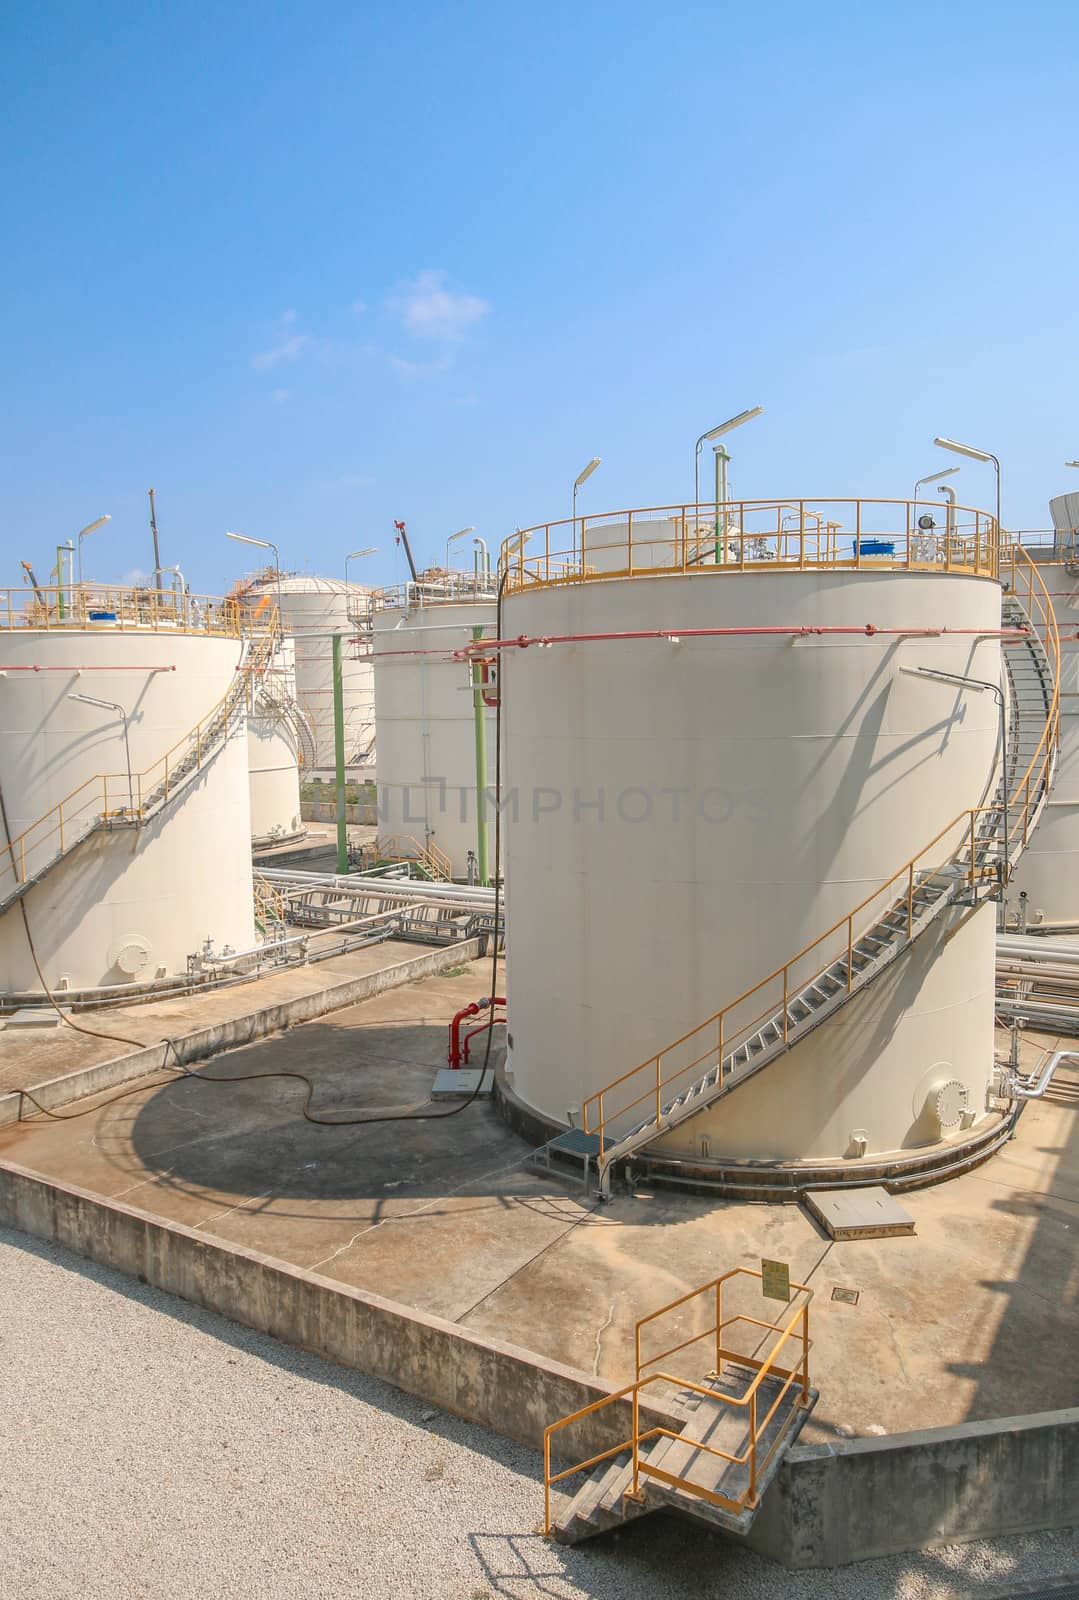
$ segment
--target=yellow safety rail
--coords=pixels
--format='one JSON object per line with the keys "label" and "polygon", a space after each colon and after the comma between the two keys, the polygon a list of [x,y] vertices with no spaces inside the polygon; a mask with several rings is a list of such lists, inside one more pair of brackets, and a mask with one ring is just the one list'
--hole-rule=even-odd
{"label": "yellow safety rail", "polygon": [[[724,1317],[723,1286],[739,1278],[762,1281],[762,1273],[740,1266],[685,1294],[636,1322],[636,1375],[633,1383],[549,1425],[544,1432],[545,1532],[551,1533],[551,1488],[555,1484],[630,1450],[632,1454],[632,1480],[628,1495],[640,1499],[640,1476],[651,1476],[736,1513],[756,1503],[759,1480],[787,1430],[780,1429],[766,1451],[759,1449],[762,1437],[793,1384],[800,1388],[799,1405],[809,1405],[809,1306],[814,1292],[805,1285],[792,1282],[790,1287],[800,1302],[779,1321],[770,1322],[738,1312]],[[725,1497],[687,1478],[641,1459],[641,1446],[660,1438],[679,1439],[685,1436],[661,1424],[641,1423],[640,1396],[648,1387],[661,1383],[699,1394],[745,1415],[748,1437],[745,1448],[737,1455],[695,1440],[687,1440],[692,1449],[740,1465],[748,1465],[748,1483],[738,1497]],[[580,1420],[628,1397],[632,1405],[631,1435],[613,1446],[563,1469],[552,1471],[552,1440],[556,1434]],[[644,1371],[702,1340],[714,1338],[714,1374],[719,1375],[724,1359],[756,1373],[741,1396],[733,1396],[666,1371]],[[708,1328],[644,1360],[641,1354],[642,1329],[703,1296],[714,1302],[715,1320]],[[766,1356],[742,1353],[728,1346],[728,1331],[740,1323],[776,1336]],[[759,1401],[761,1386],[769,1377],[783,1380],[776,1396],[762,1416]],[[791,1342],[800,1345],[800,1357],[783,1367],[777,1357]]]}
{"label": "yellow safety rail", "polygon": [[57,856],[63,853],[74,832],[83,837],[97,821],[110,819],[137,824],[171,798],[177,782],[188,777],[192,770],[199,770],[216,745],[216,736],[237,701],[246,695],[249,680],[265,672],[277,642],[277,610],[271,613],[264,630],[255,635],[250,652],[238,670],[237,679],[210,712],[160,758],[142,773],[94,774],[0,849],[0,896],[22,883]]}
{"label": "yellow safety rail", "polygon": [[433,878],[445,881],[452,881],[452,859],[431,839],[425,846],[412,836],[389,835],[377,837],[362,848],[362,854],[371,856],[375,861],[404,862],[416,862],[425,866]]}
{"label": "yellow safety rail", "polygon": [[255,871],[252,878],[253,894],[257,918],[264,931],[268,930],[271,923],[275,922],[282,926],[288,922],[289,903],[285,896],[260,873]]}
{"label": "yellow safety rail", "polygon": [[120,631],[143,630],[238,636],[249,630],[239,603],[235,600],[163,590],[83,583],[64,586],[0,589],[0,628],[55,631],[61,629],[90,629],[94,631]]}
{"label": "yellow safety rail", "polygon": [[[502,545],[501,558],[507,592],[536,585],[552,585],[634,575],[660,576],[778,570],[904,570],[962,572],[991,577],[998,576],[1000,539],[994,516],[978,509],[954,507],[940,527],[941,505],[929,502],[869,499],[818,499],[687,504],[630,509],[539,525],[510,536]],[[919,519],[933,517],[933,527],[919,528]]]}
{"label": "yellow safety rail", "polygon": [[[780,967],[691,1030],[587,1098],[581,1109],[584,1131],[598,1134],[601,1169],[608,1144],[618,1142],[610,1127],[636,1112],[636,1121],[659,1116],[673,1089],[686,1088],[781,1013],[784,1043],[789,1035],[788,1002],[841,960],[845,960],[847,992],[856,986],[855,945],[898,902],[905,903],[908,940],[913,932],[916,891],[922,879],[953,865],[962,849],[969,849],[969,887],[973,897],[986,878],[996,878],[997,865],[977,862],[981,822],[1001,808],[983,804],[960,813],[919,852],[848,913]],[[1001,553],[1002,574],[1025,607],[1052,667],[1053,687],[1045,726],[1035,751],[1008,798],[1007,858],[1027,844],[1033,814],[1048,780],[1059,738],[1059,634],[1051,600],[1035,563],[1021,546],[1010,544]]]}

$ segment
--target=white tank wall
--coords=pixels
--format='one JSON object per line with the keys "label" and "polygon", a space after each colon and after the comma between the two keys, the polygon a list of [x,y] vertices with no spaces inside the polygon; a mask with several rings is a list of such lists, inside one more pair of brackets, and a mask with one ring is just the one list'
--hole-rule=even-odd
{"label": "white tank wall", "polygon": [[[242,722],[180,797],[142,829],[98,833],[85,841],[24,897],[31,930],[48,986],[82,987],[141,980],[185,970],[186,960],[207,938],[244,949],[254,944],[246,735]],[[242,650],[238,640],[176,634],[64,630],[56,633],[5,632],[2,647],[5,664],[61,667],[59,671],[11,672],[0,680],[0,774],[10,831],[14,837],[85,781],[102,772],[126,774],[122,720],[109,710],[71,701],[68,694],[79,693],[118,703],[127,710],[132,770],[147,770],[212,710],[233,683]],[[40,990],[17,904],[0,914],[0,991]],[[141,670],[109,672],[108,667],[131,664]],[[124,802],[125,778],[118,793],[110,805]],[[151,666],[171,666],[176,670],[150,673]],[[12,880],[0,872],[0,889]]]}
{"label": "white tank wall", "polygon": [[256,692],[248,717],[247,735],[252,839],[256,841],[293,835],[301,830],[299,752],[295,726],[289,721],[284,709],[296,699],[294,641],[288,637],[279,643],[263,688]]}
{"label": "white tank wall", "polygon": [[[1063,562],[1052,560],[1052,549],[1029,549],[1052,600],[1061,637],[1060,700],[1060,746],[1056,782],[1008,888],[1009,915],[1018,913],[1020,893],[1026,890],[1028,922],[1079,922],[1079,640],[1079,577],[1069,574]],[[1079,492],[1057,497],[1049,503],[1055,529],[1065,532],[1079,529]]]}
{"label": "white tank wall", "polygon": [[[332,650],[331,633],[343,634],[342,675],[346,764],[353,766],[364,761],[373,746],[375,733],[373,672],[369,658],[360,656],[355,640],[358,627],[349,617],[350,596],[354,609],[368,592],[361,586],[334,579],[300,575],[281,578],[279,603],[283,630],[294,638],[297,698],[312,727],[316,745],[315,771],[330,772],[335,767]],[[267,583],[262,591],[277,597],[277,588]]]}
{"label": "white tank wall", "polygon": [[[477,849],[475,735],[473,702],[467,666],[441,655],[470,643],[476,626],[485,627],[488,637],[494,634],[496,607],[494,601],[395,608],[375,614],[374,676],[378,742],[378,799],[381,830],[416,837],[421,844],[431,839],[452,858],[454,875],[465,878],[469,852]],[[495,731],[494,710],[486,711],[489,774],[493,774]],[[435,654],[406,654],[413,649]],[[493,841],[493,812],[488,831]]]}
{"label": "white tank wall", "polygon": [[[504,653],[503,784],[511,1070],[521,1099],[562,1123],[585,1098],[681,1035],[779,967],[894,873],[962,809],[980,801],[995,760],[999,724],[992,699],[898,673],[902,663],[997,679],[1000,645],[967,637],[898,639],[856,635],[789,640],[764,637],[591,643]],[[992,1062],[992,910],[950,943],[946,984],[924,951],[902,973],[902,1004],[889,1006],[872,990],[812,1042],[792,1052],[785,1114],[754,1133],[751,1112],[715,1116],[711,1155],[843,1156],[852,1126],[866,1127],[875,1153],[922,1142],[925,1134],[911,1108],[915,1088],[939,1060],[963,1082],[980,1117]],[[1000,589],[988,580],[901,573],[774,573],[620,579],[509,595],[502,627],[508,636],[662,628],[799,625],[1000,628]],[[696,1146],[699,1118],[683,1134]],[[832,1055],[842,1036],[845,1067]]]}

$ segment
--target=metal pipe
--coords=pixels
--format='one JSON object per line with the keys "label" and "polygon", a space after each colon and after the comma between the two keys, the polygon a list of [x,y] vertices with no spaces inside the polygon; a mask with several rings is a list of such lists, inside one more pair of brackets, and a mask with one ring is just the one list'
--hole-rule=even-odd
{"label": "metal pipe", "polygon": [[946,548],[951,549],[956,530],[956,493],[950,485],[940,485],[937,492],[946,498],[946,538],[948,542]]}
{"label": "metal pipe", "polygon": [[[516,637],[482,641],[482,649],[545,647],[559,643],[659,639],[677,643],[686,638],[707,637],[803,637],[844,635],[853,636],[910,637],[975,636],[979,638],[1019,641],[1030,637],[1026,630],[973,628],[883,627],[868,623],[863,625],[835,626],[754,626],[636,630],[533,636],[522,634]],[[475,646],[468,646],[454,653],[463,658],[478,653]]]}
{"label": "metal pipe", "polygon": [[1063,1060],[1079,1061],[1079,1051],[1071,1050],[1060,1050],[1047,1055],[1036,1077],[1033,1073],[1024,1078],[1014,1074],[1010,1075],[1007,1086],[1007,1092],[1014,1097],[1023,1100],[1043,1098],[1052,1081],[1054,1074]]}
{"label": "metal pipe", "polygon": [[[473,662],[470,667],[473,684],[474,740],[475,747],[477,868],[479,886],[487,886],[489,881],[488,838],[486,807],[487,786],[486,711],[483,695],[482,666]],[[483,626],[474,626],[471,633],[474,641],[482,640]]]}
{"label": "metal pipe", "polygon": [[346,874],[348,870],[348,847],[345,780],[342,645],[341,634],[334,634],[332,638],[332,660],[336,807],[337,861],[339,872]]}

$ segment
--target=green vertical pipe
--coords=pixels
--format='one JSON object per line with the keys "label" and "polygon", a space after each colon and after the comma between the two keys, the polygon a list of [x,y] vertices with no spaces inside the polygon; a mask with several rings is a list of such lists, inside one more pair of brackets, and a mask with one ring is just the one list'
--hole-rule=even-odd
{"label": "green vertical pipe", "polygon": [[335,633],[332,638],[332,654],[335,766],[337,835],[337,865],[339,874],[347,874],[349,869],[346,811],[345,779],[343,690],[342,657],[342,635]]}
{"label": "green vertical pipe", "polygon": [[[476,778],[477,871],[479,884],[486,887],[489,883],[487,822],[485,802],[487,783],[486,728],[485,711],[482,693],[482,668],[474,662],[472,666],[473,681]],[[483,626],[473,626],[472,635],[474,642],[483,638]]]}

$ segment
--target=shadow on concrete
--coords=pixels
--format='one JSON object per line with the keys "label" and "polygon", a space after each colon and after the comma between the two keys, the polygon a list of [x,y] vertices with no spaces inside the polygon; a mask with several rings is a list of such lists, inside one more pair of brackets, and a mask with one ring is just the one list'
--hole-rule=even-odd
{"label": "shadow on concrete", "polygon": [[[456,1110],[454,1102],[430,1103],[430,1089],[445,1050],[445,1028],[420,1021],[346,1027],[317,1022],[248,1049],[233,1052],[199,1069],[198,1077],[179,1078],[127,1110],[122,1101],[104,1115],[94,1143],[122,1169],[157,1175],[161,1184],[253,1197],[272,1191],[278,1197],[302,1199],[436,1197],[501,1165],[518,1169],[531,1148],[508,1129],[486,1100]],[[324,1122],[306,1121],[303,1108],[310,1092],[310,1113]],[[406,1120],[362,1121],[372,1115]]]}
{"label": "shadow on concrete", "polygon": [[[1033,1146],[1031,1155],[1057,1158],[1048,1193],[1014,1189],[1014,1177],[1002,1175],[1000,1193],[989,1202],[989,1215],[1033,1219],[1034,1225],[1011,1278],[979,1281],[999,1298],[1000,1312],[994,1337],[982,1362],[951,1362],[946,1370],[970,1382],[967,1421],[1044,1411],[1048,1404],[1072,1405],[1079,1388],[1079,1221],[1079,1067],[1065,1064],[1059,1069],[1044,1102],[1058,1108],[1057,1127],[1063,1125],[1067,1133],[1060,1144]],[[992,1182],[999,1167],[991,1161],[981,1175]],[[957,1268],[961,1271],[962,1239],[957,1237]],[[1023,1114],[1030,1117],[1034,1101]]]}

